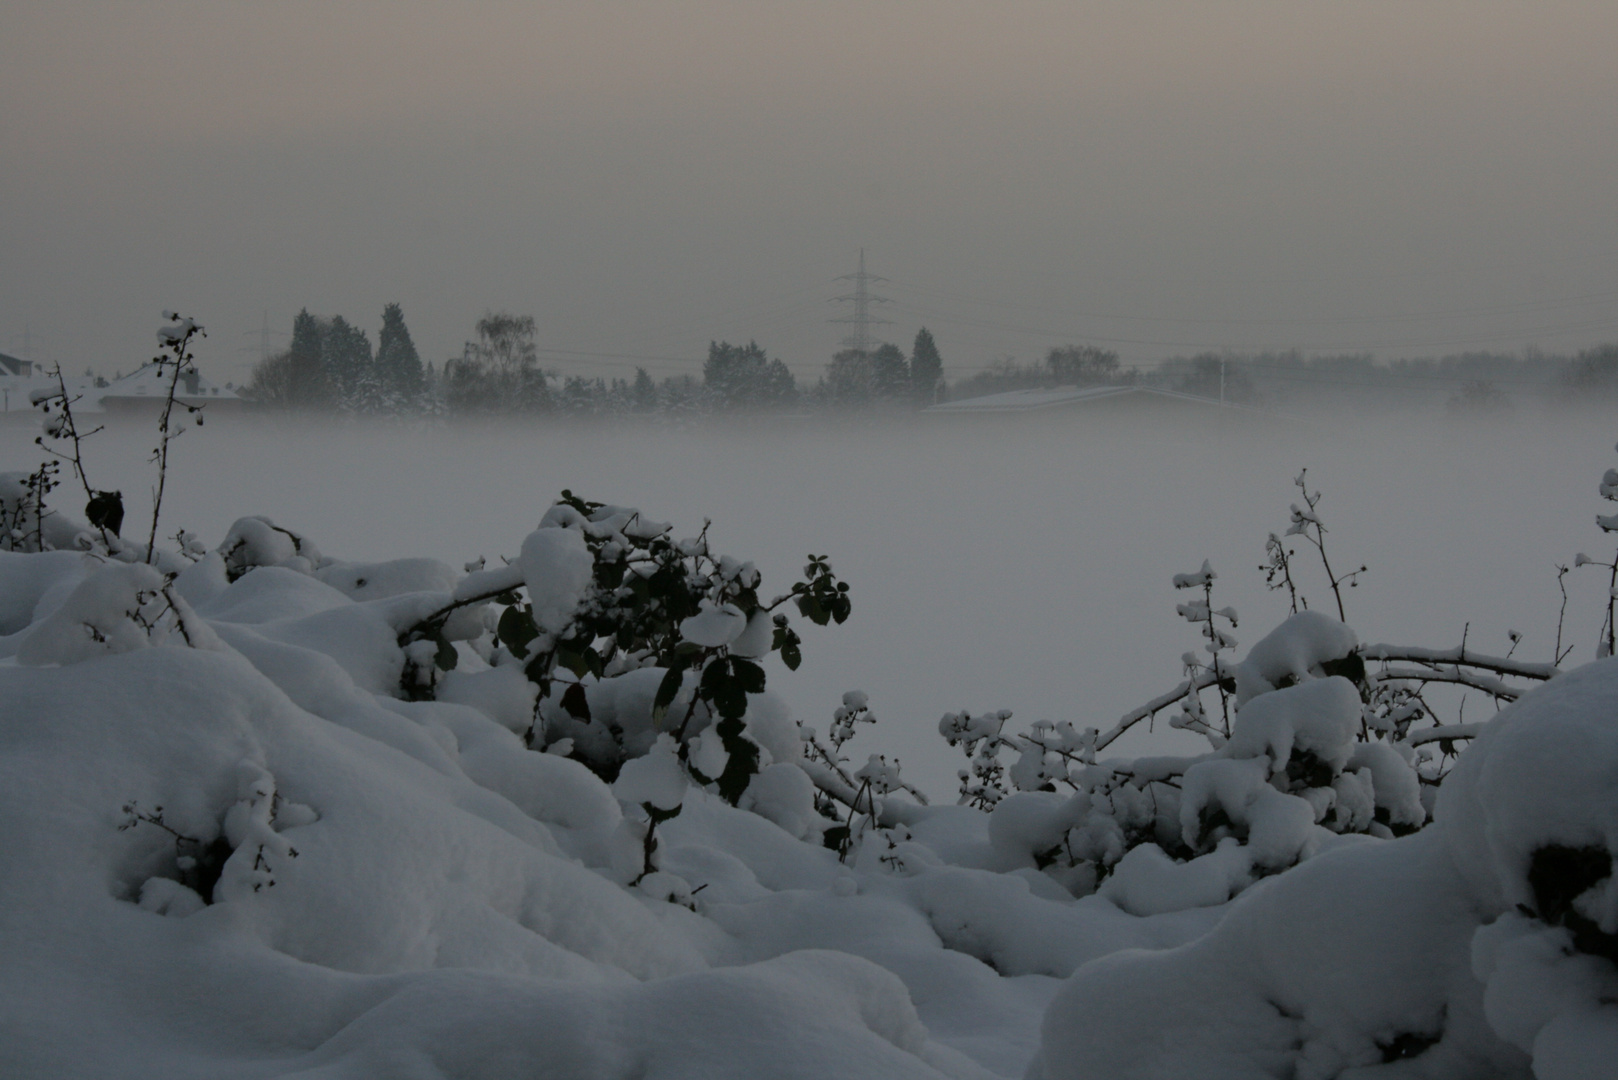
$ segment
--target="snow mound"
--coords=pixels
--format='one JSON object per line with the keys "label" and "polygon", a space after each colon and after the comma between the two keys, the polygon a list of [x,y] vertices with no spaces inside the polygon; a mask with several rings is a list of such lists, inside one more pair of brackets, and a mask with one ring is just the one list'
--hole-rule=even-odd
{"label": "snow mound", "polygon": [[1347,658],[1359,645],[1353,629],[1319,611],[1304,611],[1292,615],[1253,646],[1245,658],[1235,669],[1238,703],[1243,704],[1262,694],[1327,674],[1322,665]]}
{"label": "snow mound", "polygon": [[[562,635],[596,598],[590,545],[667,527],[618,507],[555,508],[514,563],[459,575],[436,561],[339,562],[265,518],[241,518],[221,548],[147,565],[59,552],[0,556],[0,863],[0,1035],[8,1077],[679,1077],[1300,1077],[1554,1078],[1599,1076],[1618,1052],[1618,801],[1618,659],[1561,676],[1500,713],[1445,781],[1432,827],[1395,841],[1336,833],[1424,823],[1421,783],[1402,750],[1363,741],[1352,631],[1313,612],[1291,618],[1243,661],[1232,737],[1201,757],[1099,763],[1070,725],[1041,728],[1053,748],[1019,746],[1018,790],[981,809],[911,802],[891,762],[815,749],[776,695],[752,692],[720,722],[692,696],[697,681],[765,648],[773,622],[717,603],[680,609],[691,646],[732,650],[672,681],[647,653],[538,687],[486,615],[490,596],[525,588],[539,634]],[[454,655],[434,685],[402,687],[410,649]],[[944,721],[957,742],[997,738],[1007,713]],[[757,771],[724,798],[706,780],[756,751]],[[1032,790],[1059,766],[1078,791]],[[757,570],[731,560],[724,579],[756,587]],[[867,705],[850,693],[838,723]],[[409,636],[432,617],[433,640]]]}
{"label": "snow mound", "polygon": [[[1610,856],[1618,841],[1618,727],[1618,660],[1607,658],[1554,680],[1502,711],[1444,781],[1432,828],[1400,840],[1344,843],[1243,894],[1210,933],[1176,950],[1114,953],[1081,968],[1056,996],[1045,1019],[1041,1052],[1029,1075],[1034,1078],[1307,1077],[1557,1078],[1609,1076],[1618,1045],[1618,892]],[[1222,771],[1204,784],[1225,807],[1261,792],[1258,760],[1209,762],[1186,772],[1188,802],[1194,772],[1211,765]],[[1126,861],[1131,875],[1111,891],[1126,903],[1141,904],[1150,874],[1170,881],[1196,863],[1171,868],[1138,847]],[[1399,807],[1411,794],[1389,781],[1390,805]],[[1363,747],[1350,758],[1373,772],[1379,765]]]}

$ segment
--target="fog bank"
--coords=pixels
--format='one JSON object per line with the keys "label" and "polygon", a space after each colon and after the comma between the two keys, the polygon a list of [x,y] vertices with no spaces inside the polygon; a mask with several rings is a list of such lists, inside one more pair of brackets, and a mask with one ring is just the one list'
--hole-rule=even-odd
{"label": "fog bank", "polygon": [[[804,627],[804,666],[791,674],[772,661],[770,681],[805,722],[824,730],[843,690],[865,689],[881,722],[850,745],[852,753],[898,753],[910,776],[938,799],[953,800],[956,757],[934,733],[945,710],[1011,708],[1020,722],[1044,718],[1102,727],[1180,678],[1180,654],[1201,647],[1195,628],[1177,618],[1171,577],[1210,559],[1219,575],[1214,600],[1240,610],[1239,655],[1287,612],[1285,594],[1266,591],[1259,567],[1267,534],[1284,530],[1299,468],[1308,467],[1337,570],[1370,567],[1346,599],[1349,621],[1365,639],[1452,647],[1469,623],[1471,646],[1500,654],[1509,628],[1526,635],[1519,656],[1548,656],[1559,611],[1555,567],[1582,550],[1604,559],[1596,483],[1613,458],[1611,422],[1596,414],[1496,421],[1233,418],[1209,424],[1051,419],[818,423],[775,418],[687,427],[353,424],[218,416],[174,444],[162,531],[187,528],[213,546],[236,517],[260,513],[313,538],[327,556],[358,561],[425,555],[451,563],[510,555],[561,490],[641,509],[691,536],[710,518],[715,549],[758,563],[767,593],[789,588],[807,553],[824,554],[853,589],[853,616],[843,627]],[[150,426],[120,422],[86,444],[92,483],[125,491],[131,535],[149,522]],[[1577,647],[1568,663],[1591,659],[1607,590],[1600,569],[1570,574],[1567,639]],[[0,462],[24,469],[38,457],[32,425],[0,426]],[[1301,577],[1311,607],[1336,610],[1310,551],[1300,551]],[[1163,725],[1118,747],[1137,753]],[[1467,704],[1471,720],[1494,711],[1480,698]],[[65,486],[61,506],[79,509]]]}

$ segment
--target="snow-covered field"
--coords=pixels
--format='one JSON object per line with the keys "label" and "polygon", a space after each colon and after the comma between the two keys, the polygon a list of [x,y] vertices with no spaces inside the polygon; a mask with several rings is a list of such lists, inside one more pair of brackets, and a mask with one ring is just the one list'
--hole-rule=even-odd
{"label": "snow-covered field", "polygon": [[[1288,614],[1256,568],[1308,465],[1338,568],[1371,567],[1346,602],[1359,639],[1449,648],[1467,631],[1473,649],[1546,658],[1557,629],[1556,562],[1611,552],[1593,523],[1612,433],[1598,416],[1471,426],[1340,418],[1215,428],[1104,424],[816,425],[759,420],[730,429],[298,427],[218,420],[178,441],[163,520],[235,555],[207,555],[174,580],[67,552],[0,555],[0,982],[0,1055],[14,1076],[602,1077],[857,1076],[1571,1078],[1610,1075],[1618,1053],[1618,900],[1609,855],[1618,839],[1618,661],[1591,663],[1607,582],[1597,567],[1570,576],[1568,672],[1505,710],[1444,782],[1430,826],[1397,840],[1369,838],[1372,805],[1397,825],[1415,762],[1360,754],[1358,698],[1336,667],[1354,637]],[[803,668],[766,663],[773,700],[750,698],[747,723],[762,769],[736,807],[686,773],[651,709],[656,669],[603,680],[589,701],[637,747],[611,785],[578,761],[525,746],[533,692],[509,664],[489,668],[470,644],[430,700],[402,700],[400,635],[434,605],[471,592],[461,564],[523,553],[512,586],[557,599],[569,544],[624,523],[540,520],[560,489],[635,507],[690,537],[711,517],[714,549],[756,561],[766,594],[787,587],[812,551],[854,586],[850,621],[823,629],[802,623]],[[1131,825],[1128,788],[1060,793],[1011,794],[991,814],[951,805],[961,756],[936,734],[943,712],[997,709],[1098,729],[1182,678],[1179,655],[1200,645],[1169,579],[1209,558],[1219,573],[1213,602],[1239,608],[1236,729],[1221,751],[1185,731],[1132,732],[1106,753],[1182,755],[1159,771],[1176,793]],[[869,810],[845,859],[824,845],[791,714],[824,733],[844,691],[858,687],[881,718],[847,752],[897,754],[933,806],[894,793]],[[127,426],[95,436],[87,458],[96,487],[123,487],[140,536],[150,430]],[[317,542],[322,558],[277,548],[279,535],[231,523],[261,513]],[[31,468],[33,429],[0,427],[3,466]],[[1107,854],[1065,863],[1045,849],[1094,842]],[[1331,774],[1319,783],[1287,773],[1305,754]],[[1305,563],[1312,608],[1329,607],[1323,580]],[[1493,717],[1487,697],[1473,694],[1464,721]],[[1136,830],[1109,849],[1101,827]],[[713,749],[693,731],[690,762]]]}
{"label": "snow-covered field", "polygon": [[[1474,644],[1503,652],[1508,628],[1525,633],[1522,655],[1548,656],[1558,615],[1555,564],[1598,546],[1591,486],[1613,456],[1608,418],[1575,414],[1463,425],[1425,414],[1379,421],[1337,415],[1300,422],[1186,428],[1163,424],[888,423],[837,428],[775,420],[697,428],[573,427],[541,422],[518,428],[283,425],[220,417],[176,442],[164,531],[183,527],[216,544],[236,517],[260,513],[314,538],[328,555],[356,560],[430,556],[456,567],[478,557],[510,556],[563,487],[595,500],[636,506],[690,534],[708,517],[718,549],[757,562],[768,589],[786,586],[808,553],[824,554],[853,589],[854,616],[840,628],[806,627],[804,668],[773,683],[800,720],[824,727],[844,690],[866,690],[881,721],[858,744],[898,755],[923,789],[952,797],[961,760],[935,734],[944,711],[1012,708],[1018,721],[1047,719],[1101,727],[1178,680],[1180,654],[1199,640],[1175,615],[1171,576],[1210,560],[1221,575],[1215,598],[1262,631],[1287,611],[1257,571],[1267,533],[1284,531],[1296,472],[1308,466],[1338,559],[1371,568],[1348,598],[1348,618],[1367,638],[1454,646],[1469,621]],[[126,492],[131,520],[145,530],[151,425],[122,424],[88,443],[92,482]],[[1591,569],[1569,580],[1573,661],[1591,658],[1603,590]],[[34,425],[0,426],[0,463],[19,469],[36,460]],[[1303,579],[1316,607],[1328,601],[1323,579],[1306,563]]]}

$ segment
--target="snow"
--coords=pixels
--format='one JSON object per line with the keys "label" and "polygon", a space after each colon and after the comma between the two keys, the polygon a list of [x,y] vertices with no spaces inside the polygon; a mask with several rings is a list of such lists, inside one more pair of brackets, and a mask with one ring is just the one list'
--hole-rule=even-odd
{"label": "snow", "polygon": [[566,629],[581,597],[590,584],[593,560],[580,532],[564,528],[547,527],[535,530],[524,540],[518,564],[532,603],[534,620],[542,631],[558,635]]}
{"label": "snow", "polygon": [[[1506,708],[1462,759],[1441,790],[1433,827],[1400,840],[1342,845],[1244,893],[1211,932],[1179,950],[1117,953],[1080,970],[1057,997],[1046,1017],[1041,1061],[1031,1075],[1049,1077],[1269,1076],[1284,1068],[1306,1077],[1398,1075],[1566,1077],[1608,1075],[1618,1041],[1618,977],[1607,935],[1616,927],[1610,859],[1558,896],[1543,874],[1536,889],[1530,869],[1549,847],[1610,852],[1618,817],[1611,794],[1618,779],[1618,739],[1609,720],[1618,704],[1618,662],[1608,658],[1563,676]],[[1220,761],[1227,804],[1260,789],[1257,770],[1244,762]],[[1402,1035],[1426,1047],[1403,1073],[1388,1055]],[[1239,785],[1232,771],[1245,764],[1252,775]]]}
{"label": "snow", "polygon": [[1302,611],[1291,616],[1252,647],[1247,656],[1235,669],[1238,703],[1244,703],[1259,695],[1283,686],[1320,676],[1322,662],[1345,658],[1359,644],[1353,630],[1319,611]]}
{"label": "snow", "polygon": [[665,811],[674,810],[681,805],[689,784],[677,756],[678,748],[672,736],[663,734],[645,755],[625,761],[612,792],[621,801],[636,805],[646,804]]}
{"label": "snow", "polygon": [[[582,683],[588,722],[562,706],[563,680],[543,699],[518,665],[488,646],[480,604],[456,610],[460,662],[420,701],[400,690],[407,652],[400,630],[452,603],[525,588],[544,632],[563,633],[592,588],[590,544],[658,525],[614,507],[548,515],[511,565],[459,574],[436,560],[343,561],[263,517],[240,518],[216,548],[176,572],[67,550],[0,558],[0,955],[0,1040],[9,1076],[606,1077],[1294,1077],[1565,1078],[1609,1075],[1618,1046],[1618,895],[1609,854],[1618,848],[1618,659],[1566,672],[1498,713],[1444,781],[1431,824],[1395,841],[1343,835],[1381,817],[1404,830],[1427,822],[1414,762],[1396,746],[1363,741],[1358,687],[1327,669],[1356,647],[1353,630],[1313,611],[1288,618],[1237,665],[1238,704],[1229,741],[1204,756],[1114,762],[1060,763],[1025,748],[1013,770],[1029,782],[1071,767],[1080,791],[1015,790],[985,810],[915,803],[890,757],[862,753],[840,767],[880,799],[835,823],[816,808],[830,769],[804,761],[804,732],[776,692],[750,695],[742,725],[760,764],[734,807],[690,774],[719,775],[731,752],[700,708],[679,743],[651,708],[664,672],[652,666]],[[682,624],[687,641],[759,657],[773,622],[712,602]],[[1001,737],[1009,714],[961,712],[940,722],[945,737],[970,747]],[[606,732],[627,755],[606,771],[585,750]],[[850,734],[869,701],[855,690],[837,715]],[[1084,735],[1048,724],[1051,743],[1082,754]],[[733,563],[727,580],[757,582],[750,564]],[[686,715],[694,671],[670,714]]]}
{"label": "snow", "polygon": [[1249,700],[1239,708],[1229,742],[1221,750],[1226,756],[1240,758],[1269,756],[1271,772],[1285,772],[1294,752],[1306,753],[1338,773],[1352,756],[1363,710],[1357,688],[1347,679],[1336,676],[1274,691]]}
{"label": "snow", "polygon": [[748,618],[739,608],[732,604],[715,604],[710,600],[703,600],[698,613],[682,621],[680,625],[681,635],[687,640],[707,648],[716,648],[727,645],[739,638],[747,628]]}
{"label": "snow", "polygon": [[766,655],[770,650],[773,638],[774,626],[771,614],[761,608],[748,617],[748,621],[742,632],[729,641],[729,651],[731,655],[752,659],[757,659]]}
{"label": "snow", "polygon": [[439,679],[435,696],[438,701],[466,705],[476,709],[508,730],[518,734],[526,733],[534,723],[537,688],[515,666],[505,666],[476,671],[456,670],[444,673]]}

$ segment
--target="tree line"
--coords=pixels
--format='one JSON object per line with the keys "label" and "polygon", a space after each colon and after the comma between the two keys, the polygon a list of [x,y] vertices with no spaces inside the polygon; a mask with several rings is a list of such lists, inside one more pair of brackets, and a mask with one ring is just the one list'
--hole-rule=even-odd
{"label": "tree line", "polygon": [[320,319],[303,309],[295,319],[289,348],[258,363],[244,392],[247,397],[270,408],[321,409],[371,414],[407,412],[423,409],[431,384],[408,330],[399,303],[385,305],[377,346],[374,352],[367,334],[339,315]]}
{"label": "tree line", "polygon": [[320,318],[303,309],[296,318],[289,348],[257,364],[243,395],[265,408],[333,411],[358,414],[450,414],[454,415],[684,413],[761,409],[881,406],[923,407],[942,399],[945,389],[941,357],[932,334],[923,327],[916,335],[910,356],[891,343],[872,350],[845,349],[835,355],[816,384],[802,387],[786,364],[752,340],[743,345],[711,341],[700,379],[687,373],[656,380],[642,367],[631,379],[567,376],[540,364],[534,317],[488,312],[474,325],[475,336],[439,368],[421,362],[398,303],[386,305],[375,351],[366,332],[339,316]]}
{"label": "tree line", "polygon": [[243,394],[266,408],[317,410],[373,415],[628,414],[689,414],[749,410],[919,409],[952,397],[957,400],[1001,392],[1062,386],[1149,385],[1238,404],[1282,405],[1301,398],[1370,394],[1383,398],[1433,399],[1453,411],[1505,410],[1516,395],[1618,397],[1618,345],[1603,345],[1569,356],[1485,353],[1379,362],[1367,354],[1306,356],[1299,350],[1250,354],[1206,352],[1171,358],[1147,373],[1123,365],[1117,352],[1094,345],[1068,344],[1050,348],[1041,361],[1024,364],[1009,358],[947,385],[937,341],[925,326],[916,333],[909,354],[893,343],[835,353],[816,382],[802,383],[779,357],[772,357],[756,342],[711,341],[701,372],[655,379],[642,367],[630,379],[569,376],[540,364],[535,318],[491,311],[479,319],[460,354],[438,366],[422,362],[397,303],[386,305],[374,350],[368,334],[339,315],[323,318],[303,310],[295,317],[290,347],[258,364]]}

